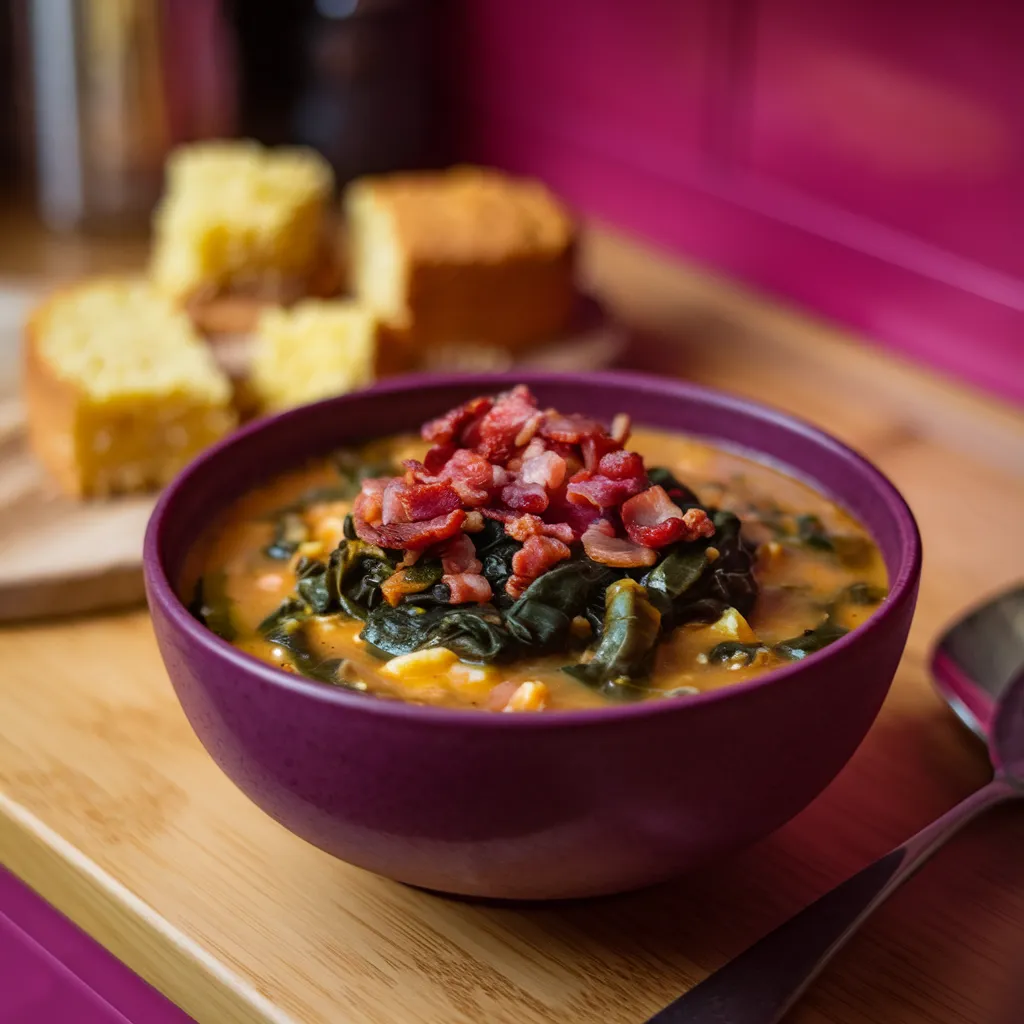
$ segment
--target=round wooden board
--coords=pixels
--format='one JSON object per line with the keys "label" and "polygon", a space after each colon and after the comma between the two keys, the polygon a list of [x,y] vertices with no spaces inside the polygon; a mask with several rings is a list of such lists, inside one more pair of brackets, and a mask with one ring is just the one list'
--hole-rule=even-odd
{"label": "round wooden board", "polygon": [[[141,554],[146,524],[155,502],[155,496],[78,503],[62,496],[27,449],[22,405],[16,395],[18,354],[22,322],[38,293],[22,288],[0,287],[0,622],[99,612],[144,601]],[[594,370],[606,367],[620,358],[625,346],[625,333],[619,326],[607,320],[595,303],[576,334],[526,354],[517,365],[563,371]],[[445,362],[445,369],[482,370],[481,359],[491,359],[486,368],[499,370],[516,364],[485,352],[467,350]],[[223,348],[224,363],[234,360],[229,370],[238,373],[246,358],[244,337]]]}
{"label": "round wooden board", "polygon": [[21,403],[14,398],[0,402],[0,621],[85,613],[141,602],[144,596],[141,569],[142,538],[155,501],[153,496],[100,502],[76,502],[61,495],[26,448]]}

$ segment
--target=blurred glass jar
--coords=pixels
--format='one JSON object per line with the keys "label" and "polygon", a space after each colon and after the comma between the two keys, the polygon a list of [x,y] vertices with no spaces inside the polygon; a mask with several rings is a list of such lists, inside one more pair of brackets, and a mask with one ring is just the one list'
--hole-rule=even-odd
{"label": "blurred glass jar", "polygon": [[28,0],[27,17],[38,201],[41,218],[52,230],[106,233],[144,229],[160,192],[164,160],[173,146],[189,140],[233,135],[235,123],[235,53],[219,0]]}
{"label": "blurred glass jar", "polygon": [[362,174],[426,167],[446,162],[444,126],[441,122],[440,65],[444,27],[443,6],[435,0],[315,0],[303,33],[304,75],[292,121],[292,137],[319,149],[333,165],[340,186]]}

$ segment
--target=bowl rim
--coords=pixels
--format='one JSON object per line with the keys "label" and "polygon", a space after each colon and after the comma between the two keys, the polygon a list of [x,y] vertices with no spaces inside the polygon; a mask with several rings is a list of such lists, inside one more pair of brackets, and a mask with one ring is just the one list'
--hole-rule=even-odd
{"label": "bowl rim", "polygon": [[[757,401],[683,380],[661,378],[637,371],[550,372],[514,370],[496,373],[409,374],[376,383],[372,387],[292,409],[248,423],[194,458],[162,492],[148,522],[143,549],[143,567],[149,604],[157,604],[170,623],[211,656],[265,684],[353,712],[429,725],[511,729],[604,728],[622,721],[675,713],[738,699],[794,681],[810,666],[840,659],[853,645],[867,642],[913,594],[921,572],[922,544],[916,519],[899,490],[876,466],[855,450],[804,419]],[[496,392],[518,385],[599,385],[633,391],[633,397],[651,394],[708,404],[790,430],[859,468],[869,479],[896,524],[899,537],[900,564],[883,603],[868,620],[827,647],[803,659],[740,682],[675,700],[649,700],[603,708],[552,710],[532,715],[507,715],[371,698],[278,669],[220,638],[193,617],[171,583],[164,564],[163,529],[178,496],[210,462],[246,439],[278,430],[286,421],[308,415],[311,408],[346,405],[351,399],[378,396],[383,400],[414,390],[464,387]],[[747,449],[772,461],[783,462],[769,452]],[[820,484],[809,474],[806,481],[820,490]]]}

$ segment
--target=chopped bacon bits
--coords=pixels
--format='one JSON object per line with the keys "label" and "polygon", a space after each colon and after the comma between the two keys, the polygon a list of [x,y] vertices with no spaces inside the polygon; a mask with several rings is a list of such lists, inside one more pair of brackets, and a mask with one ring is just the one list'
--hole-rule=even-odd
{"label": "chopped bacon bits", "polygon": [[646,471],[642,457],[634,452],[620,450],[603,455],[600,460],[598,468],[598,473],[612,480],[620,481],[631,479],[646,479]]}
{"label": "chopped bacon bits", "polygon": [[560,486],[564,479],[566,470],[566,462],[564,458],[554,452],[546,451],[523,461],[520,472],[520,479],[522,483],[539,485],[549,491],[556,489]]}
{"label": "chopped bacon bits", "polygon": [[609,430],[592,417],[540,408],[529,389],[521,385],[497,396],[472,399],[423,426],[422,437],[432,444],[421,462],[408,459],[401,477],[365,480],[352,512],[359,538],[406,554],[398,570],[384,585],[386,599],[394,604],[412,591],[403,569],[419,556],[440,559],[451,603],[486,603],[494,597],[469,534],[483,530],[487,519],[502,523],[506,534],[523,546],[512,557],[512,574],[505,584],[506,594],[517,599],[536,578],[573,554],[573,545],[581,545],[588,557],[605,565],[630,568],[653,565],[658,551],[668,544],[713,536],[714,526],[702,508],[691,508],[684,512],[662,486],[651,486],[642,456],[624,448],[632,427],[628,414],[616,415]]}
{"label": "chopped bacon bits", "polygon": [[671,499],[663,487],[653,486],[626,501],[621,508],[622,521],[629,538],[636,543],[654,548],[660,548],[679,541],[691,541],[704,537],[712,537],[715,531],[713,523],[703,509],[688,509],[685,514]]}
{"label": "chopped bacon bits", "polygon": [[366,542],[394,550],[423,549],[448,539],[460,532],[466,513],[459,509],[426,521],[375,525],[360,516],[358,508],[354,507],[353,519],[357,536]]}
{"label": "chopped bacon bits", "polygon": [[449,603],[453,604],[472,603],[484,604],[490,601],[493,595],[491,585],[485,577],[477,573],[464,572],[456,574],[445,574],[442,578],[442,582],[448,586],[450,592]]}
{"label": "chopped bacon bits", "polygon": [[455,453],[459,450],[454,443],[436,444],[428,450],[423,460],[426,471],[432,475],[438,475]]}
{"label": "chopped bacon bits", "polygon": [[461,507],[460,497],[450,485],[444,482],[434,483],[407,482],[404,478],[396,477],[387,484],[382,497],[382,521],[385,525],[423,521],[447,514]]}
{"label": "chopped bacon bits", "polygon": [[549,505],[549,497],[543,486],[538,484],[512,483],[503,488],[501,497],[504,504],[516,512],[535,513],[543,513]]}
{"label": "chopped bacon bits", "polygon": [[489,397],[478,397],[425,424],[421,431],[422,439],[437,444],[444,444],[457,441],[467,426],[490,411],[494,403]]}
{"label": "chopped bacon bits", "polygon": [[582,538],[585,554],[595,562],[615,567],[631,567],[650,566],[655,563],[657,555],[654,550],[629,540],[615,536],[614,528],[605,520],[597,520],[588,527]]}

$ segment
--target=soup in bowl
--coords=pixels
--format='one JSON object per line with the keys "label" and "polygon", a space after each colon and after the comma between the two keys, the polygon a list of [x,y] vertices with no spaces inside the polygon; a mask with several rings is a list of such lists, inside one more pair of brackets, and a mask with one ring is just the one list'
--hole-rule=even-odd
{"label": "soup in bowl", "polygon": [[199,459],[163,496],[147,535],[146,577],[160,648],[188,718],[215,759],[246,793],[287,827],[344,859],[415,885],[473,895],[548,899],[616,891],[654,882],[768,833],[807,804],[845,763],[873,720],[895,671],[912,614],[919,569],[919,540],[906,504],[874,468],[826,436],[767,409],[685,385],[626,375],[408,380],[312,406],[254,425]]}

